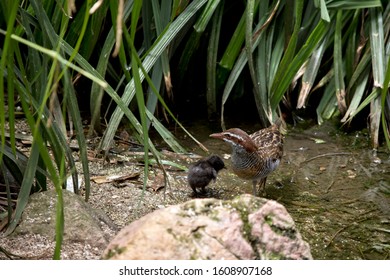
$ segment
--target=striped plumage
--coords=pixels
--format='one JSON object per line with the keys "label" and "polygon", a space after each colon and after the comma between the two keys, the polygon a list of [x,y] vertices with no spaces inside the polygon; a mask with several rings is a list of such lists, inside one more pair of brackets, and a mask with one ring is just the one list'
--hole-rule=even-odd
{"label": "striped plumage", "polygon": [[211,134],[210,137],[211,137],[223,140],[231,145],[232,149],[231,161],[233,171],[241,178],[248,180],[252,180],[253,184],[253,194],[256,195],[258,193],[257,188],[257,184],[260,183],[260,187],[259,191],[264,190],[267,176],[279,166],[283,152],[283,137],[279,130],[279,124],[275,124],[271,126],[249,135],[239,128],[232,128],[222,132]]}

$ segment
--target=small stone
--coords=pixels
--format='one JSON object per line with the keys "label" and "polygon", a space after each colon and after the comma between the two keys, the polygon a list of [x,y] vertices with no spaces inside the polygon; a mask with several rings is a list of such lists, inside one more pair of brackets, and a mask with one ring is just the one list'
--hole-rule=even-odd
{"label": "small stone", "polygon": [[348,179],[349,178],[351,178],[352,179],[356,177],[357,176],[356,172],[355,172],[352,170],[347,170]]}

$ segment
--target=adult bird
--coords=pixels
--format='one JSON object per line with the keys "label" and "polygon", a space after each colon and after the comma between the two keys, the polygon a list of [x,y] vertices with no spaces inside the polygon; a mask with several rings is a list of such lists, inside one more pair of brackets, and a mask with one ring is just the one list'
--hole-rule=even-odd
{"label": "adult bird", "polygon": [[[229,144],[232,147],[231,160],[233,172],[241,178],[252,181],[253,187],[253,195],[255,195],[261,191],[265,192],[265,187],[267,176],[279,166],[283,153],[283,136],[280,131],[280,127],[281,119],[269,127],[260,130],[249,135],[246,132],[239,128],[232,128],[222,132],[211,134],[210,137],[222,140]],[[261,185],[257,191],[257,184]]]}

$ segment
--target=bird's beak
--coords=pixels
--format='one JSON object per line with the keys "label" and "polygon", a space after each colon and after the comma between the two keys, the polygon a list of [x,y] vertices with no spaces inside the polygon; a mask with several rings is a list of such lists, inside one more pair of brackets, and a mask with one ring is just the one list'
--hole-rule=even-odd
{"label": "bird's beak", "polygon": [[224,136],[223,133],[214,133],[208,136],[214,138],[219,139],[223,139]]}

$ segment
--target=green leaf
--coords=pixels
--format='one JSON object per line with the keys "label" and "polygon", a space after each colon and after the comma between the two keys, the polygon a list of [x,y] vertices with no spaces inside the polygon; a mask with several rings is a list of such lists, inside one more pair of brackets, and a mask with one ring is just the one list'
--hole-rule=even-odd
{"label": "green leaf", "polygon": [[5,230],[5,235],[9,235],[13,232],[20,220],[25,207],[27,205],[33,183],[34,181],[36,169],[38,162],[40,146],[35,140],[32,145],[27,165],[23,178],[23,179],[18,197],[14,215],[6,231]]}
{"label": "green leaf", "polygon": [[217,112],[217,85],[216,80],[217,74],[216,74],[218,50],[220,35],[221,26],[223,13],[224,1],[219,7],[212,21],[211,33],[208,47],[207,56],[207,90],[206,94],[208,118],[212,119]]}
{"label": "green leaf", "polygon": [[382,109],[381,116],[382,126],[387,146],[387,147],[390,151],[390,119],[388,115],[386,117],[386,112],[390,112],[389,99],[389,93],[388,93],[390,81],[390,54],[388,57],[387,68],[387,70],[385,76],[384,85],[382,90],[381,91],[381,105]]}
{"label": "green leaf", "polygon": [[[165,49],[178,33],[192,17],[206,2],[205,0],[192,1],[183,12],[171,23],[166,31],[160,35],[155,43],[148,52],[143,62],[144,69],[148,72],[153,67],[160,56]],[[121,99],[121,106],[115,109],[108,126],[103,136],[100,148],[106,151],[109,147],[124,113],[124,108],[128,106],[134,95],[135,89],[134,81],[127,84]],[[144,80],[144,74],[140,72],[140,80]],[[134,118],[132,124],[137,127]],[[119,104],[117,98],[115,101]]]}
{"label": "green leaf", "polygon": [[231,70],[236,61],[237,57],[240,53],[242,49],[243,43],[245,39],[245,22],[246,14],[243,14],[235,30],[223,55],[219,64],[222,67],[228,70]]}
{"label": "green leaf", "polygon": [[342,17],[344,11],[340,10],[337,12],[336,23],[335,35],[334,42],[334,73],[335,83],[336,95],[339,109],[342,115],[344,115],[346,111],[346,104],[345,95],[346,97],[344,78],[344,63],[342,53]]}
{"label": "green leaf", "polygon": [[366,8],[381,7],[382,5],[381,1],[379,0],[326,0],[326,4],[329,9],[337,9],[335,10],[344,9],[354,9],[352,10]]}
{"label": "green leaf", "polygon": [[[272,92],[271,101],[270,99],[271,108],[276,108],[283,96],[287,90],[295,75],[300,68],[306,61],[313,51],[324,38],[329,30],[330,26],[322,20],[320,20],[315,28],[306,41],[306,42],[297,54],[290,63],[282,68],[280,67],[278,71],[279,78],[274,80],[271,90]],[[280,69],[282,69],[285,68],[283,73]]]}
{"label": "green leaf", "polygon": [[[261,122],[263,127],[267,127],[270,122],[270,117],[265,110],[262,104],[267,104],[267,97],[264,93],[260,91],[258,76],[256,72],[255,64],[254,59],[252,54],[253,50],[253,44],[252,40],[253,32],[252,28],[253,24],[253,20],[255,13],[255,0],[248,0],[246,8],[246,17],[245,40],[245,47],[248,63],[250,74],[252,79],[252,83],[254,86],[254,94],[257,107]],[[268,105],[264,107],[268,110]]]}
{"label": "green leaf", "polygon": [[320,3],[321,17],[324,21],[330,22],[330,18],[327,6],[326,5],[326,1],[324,0],[319,0]]}
{"label": "green leaf", "polygon": [[205,32],[204,31],[210,20],[213,16],[220,2],[220,0],[209,0],[207,3],[207,4],[201,15],[198,19],[195,25],[194,26],[195,31],[199,33]]}
{"label": "green leaf", "polygon": [[[288,72],[288,68],[291,68],[292,61],[295,55],[299,32],[301,24],[303,9],[303,1],[299,0],[294,2],[294,28],[283,57],[281,61],[277,71],[275,77],[271,90],[271,108],[276,108],[283,95],[287,89],[288,85],[291,83],[293,75],[291,75],[291,80],[287,79],[285,74]],[[296,72],[305,61],[298,61],[295,65],[297,67],[294,72]],[[281,83],[282,85],[285,81],[285,88],[281,89]],[[312,44],[311,46],[314,50],[315,46],[316,45]]]}
{"label": "green leaf", "polygon": [[323,56],[325,52],[329,36],[327,36],[321,43],[317,49],[313,52],[304,73],[302,80],[302,85],[297,104],[297,108],[304,108],[306,104],[307,99],[315,81],[317,77],[319,68],[320,68]]}
{"label": "green leaf", "polygon": [[384,79],[385,67],[385,60],[384,56],[385,52],[384,48],[384,38],[383,23],[382,14],[379,8],[371,8],[370,11],[370,33],[369,31],[370,39],[371,53],[374,82],[374,86],[382,88]]}

